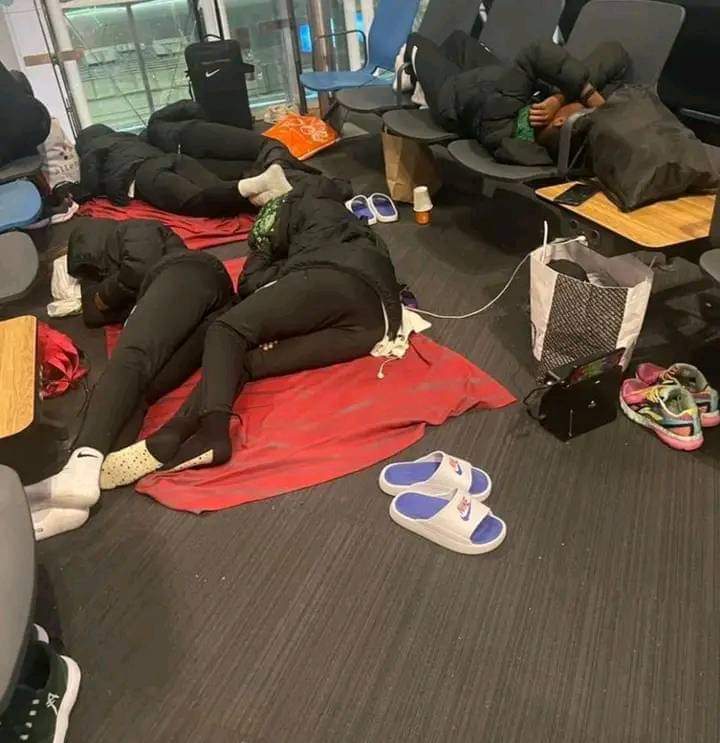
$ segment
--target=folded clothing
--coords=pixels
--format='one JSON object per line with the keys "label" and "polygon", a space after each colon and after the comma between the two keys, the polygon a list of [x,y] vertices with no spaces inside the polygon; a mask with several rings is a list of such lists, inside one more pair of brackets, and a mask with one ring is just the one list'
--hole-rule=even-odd
{"label": "folded clothing", "polygon": [[174,231],[185,243],[190,250],[198,250],[233,242],[245,240],[249,234],[255,219],[254,215],[246,214],[223,218],[190,217],[160,210],[136,198],[127,206],[117,206],[104,198],[94,198],[82,205],[79,213],[86,216],[118,220],[139,219],[153,219],[159,221]]}
{"label": "folded clothing", "polygon": [[[221,509],[263,499],[325,482],[367,467],[393,455],[422,438],[427,424],[438,425],[473,408],[499,408],[515,402],[513,394],[465,358],[423,336],[414,336],[406,357],[387,367],[384,379],[378,379],[378,360],[370,356],[329,367],[249,383],[235,402],[231,431],[234,449],[231,461],[219,467],[149,475],[136,488],[168,507],[197,513]],[[200,376],[196,376],[152,406],[146,417],[141,437],[146,437],[160,427],[176,412]]]}

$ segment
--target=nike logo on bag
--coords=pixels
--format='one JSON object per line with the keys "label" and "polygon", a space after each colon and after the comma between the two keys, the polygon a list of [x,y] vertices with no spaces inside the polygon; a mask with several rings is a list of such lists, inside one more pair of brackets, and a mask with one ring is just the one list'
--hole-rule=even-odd
{"label": "nike logo on bag", "polygon": [[94,458],[99,458],[95,455],[90,453],[78,453],[77,458],[89,458],[87,457]]}
{"label": "nike logo on bag", "polygon": [[207,71],[205,73],[206,78],[209,78],[213,76],[219,72],[220,70],[220,68],[217,69],[211,72]]}

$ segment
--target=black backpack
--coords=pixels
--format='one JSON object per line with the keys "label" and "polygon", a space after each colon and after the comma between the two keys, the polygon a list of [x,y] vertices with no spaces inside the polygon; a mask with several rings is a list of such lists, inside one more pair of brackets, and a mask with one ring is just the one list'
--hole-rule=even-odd
{"label": "black backpack", "polygon": [[588,158],[586,164],[598,179],[606,195],[623,211],[629,211],[653,202],[717,188],[719,180],[705,146],[661,101],[654,90],[645,86],[625,85],[610,96],[605,104],[580,120],[578,129],[587,131]]}
{"label": "black backpack", "polygon": [[254,72],[254,66],[243,62],[241,47],[236,40],[199,41],[188,46],[184,52],[194,99],[198,102],[211,121],[245,128],[252,129],[252,116],[250,108],[245,75]]}

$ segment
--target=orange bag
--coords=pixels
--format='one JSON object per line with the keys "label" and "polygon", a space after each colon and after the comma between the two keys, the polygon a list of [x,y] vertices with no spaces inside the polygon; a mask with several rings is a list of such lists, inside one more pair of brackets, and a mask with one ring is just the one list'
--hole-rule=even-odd
{"label": "orange bag", "polygon": [[307,159],[335,143],[339,138],[338,133],[331,127],[319,118],[312,116],[304,116],[296,114],[291,114],[262,133],[266,136],[278,140],[287,146],[293,156],[302,161]]}

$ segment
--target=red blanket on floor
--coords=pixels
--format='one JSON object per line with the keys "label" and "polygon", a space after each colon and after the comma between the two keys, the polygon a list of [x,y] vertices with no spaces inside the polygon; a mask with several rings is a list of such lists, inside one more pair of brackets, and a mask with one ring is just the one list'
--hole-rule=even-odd
{"label": "red blanket on floor", "polygon": [[[422,438],[427,424],[438,425],[473,408],[489,409],[503,407],[516,401],[510,392],[467,359],[424,336],[413,336],[411,347],[405,358],[385,364],[383,380],[377,378],[382,359],[368,357],[320,369],[249,383],[235,403],[232,429],[234,452],[230,461],[222,466],[165,475],[155,474],[142,479],[136,488],[168,507],[197,513],[231,507],[319,484],[370,466],[401,451]],[[200,373],[152,406],[145,417],[141,438],[155,431],[175,413],[199,378]],[[245,261],[242,257],[224,263],[235,281]],[[112,349],[122,327],[107,328],[108,349]]]}
{"label": "red blanket on floor", "polygon": [[189,249],[194,250],[217,246],[232,242],[246,240],[254,223],[254,215],[244,214],[227,218],[188,217],[160,210],[140,200],[134,199],[127,207],[118,207],[105,198],[95,198],[83,204],[79,211],[80,215],[118,220],[137,219],[153,219],[161,222],[174,231],[185,243]]}

